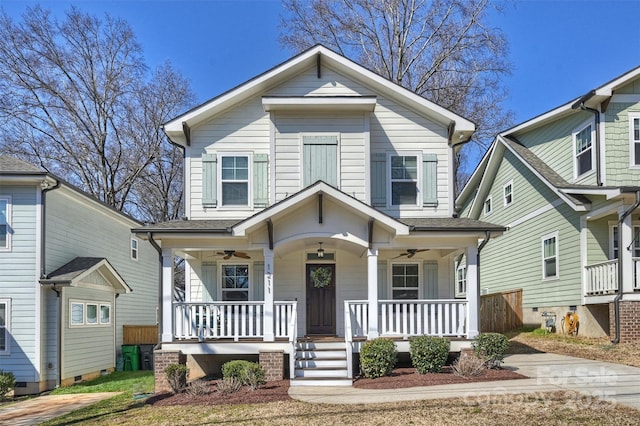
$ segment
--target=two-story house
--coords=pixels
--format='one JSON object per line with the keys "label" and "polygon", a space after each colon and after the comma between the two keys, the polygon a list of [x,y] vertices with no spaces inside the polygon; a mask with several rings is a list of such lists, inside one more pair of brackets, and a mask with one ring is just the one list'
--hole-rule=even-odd
{"label": "two-story house", "polygon": [[123,341],[123,325],[156,325],[158,299],[158,252],[148,243],[133,236],[130,228],[142,226],[139,222],[109,207],[57,177],[33,165],[6,155],[0,155],[0,369],[14,373],[17,383],[15,395],[37,393],[93,377],[115,369],[118,352]]}
{"label": "two-story house", "polygon": [[615,341],[640,339],[640,210],[640,68],[636,68],[578,98],[505,131],[498,135],[456,202],[463,217],[485,220],[505,226],[509,230],[484,250],[481,268],[482,290],[490,293],[522,288],[524,322],[531,324],[542,324],[566,333],[577,318],[577,333],[589,336],[611,336]]}
{"label": "two-story house", "polygon": [[[247,356],[275,356],[283,366],[272,376],[277,379],[287,368],[294,384],[309,383],[309,378],[328,377],[324,384],[351,384],[354,360],[362,340],[383,336],[398,338],[398,348],[407,352],[409,336],[427,334],[455,338],[452,348],[457,350],[478,334],[478,293],[475,263],[479,242],[500,234],[502,227],[454,216],[453,172],[454,150],[471,138],[475,124],[389,81],[322,46],[316,46],[164,124],[164,130],[172,142],[184,148],[186,220],[156,224],[134,230],[137,235],[161,245],[163,256],[162,350],[189,356],[191,368],[211,372],[222,360]],[[185,301],[173,301],[172,265],[175,255],[186,259]],[[475,261],[467,263],[467,274],[456,283],[454,261],[462,252]]]}

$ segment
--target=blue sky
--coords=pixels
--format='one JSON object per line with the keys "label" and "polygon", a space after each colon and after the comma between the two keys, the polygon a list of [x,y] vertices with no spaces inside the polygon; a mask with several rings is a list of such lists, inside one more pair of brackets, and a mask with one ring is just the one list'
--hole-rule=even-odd
{"label": "blue sky", "polygon": [[[489,25],[503,29],[510,44],[510,56],[514,66],[513,74],[504,80],[511,93],[505,107],[514,111],[517,123],[526,120],[573,99],[635,67],[640,65],[640,0],[567,0],[563,1],[543,0],[520,0],[507,5],[503,14],[491,13]],[[279,17],[282,12],[280,0],[222,0],[178,1],[172,0],[122,1],[82,1],[49,0],[38,3],[59,15],[73,4],[85,11],[95,14],[107,13],[124,18],[129,22],[143,47],[148,65],[153,66],[167,59],[189,79],[199,101],[205,101],[288,59],[293,53],[281,48],[278,43]],[[17,19],[27,6],[38,2],[15,0],[0,0],[3,9]]]}

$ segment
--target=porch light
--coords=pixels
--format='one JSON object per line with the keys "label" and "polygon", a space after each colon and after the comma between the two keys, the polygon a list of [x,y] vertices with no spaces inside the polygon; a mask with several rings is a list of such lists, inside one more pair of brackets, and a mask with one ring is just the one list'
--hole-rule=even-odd
{"label": "porch light", "polygon": [[319,247],[317,251],[317,257],[319,258],[323,258],[324,256],[324,249],[322,247],[322,242],[319,242]]}

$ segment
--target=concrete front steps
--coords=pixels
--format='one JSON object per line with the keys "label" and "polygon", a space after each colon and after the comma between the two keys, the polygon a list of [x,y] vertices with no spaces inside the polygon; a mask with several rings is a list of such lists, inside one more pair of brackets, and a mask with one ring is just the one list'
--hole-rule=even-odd
{"label": "concrete front steps", "polygon": [[306,340],[298,342],[296,346],[295,363],[295,379],[290,380],[290,386],[352,386],[352,380],[348,376],[346,345],[344,341],[317,341]]}

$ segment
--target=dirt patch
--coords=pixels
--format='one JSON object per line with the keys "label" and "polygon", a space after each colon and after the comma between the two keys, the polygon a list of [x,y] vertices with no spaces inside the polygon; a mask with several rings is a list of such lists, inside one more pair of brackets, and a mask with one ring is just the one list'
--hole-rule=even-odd
{"label": "dirt patch", "polygon": [[438,373],[418,374],[414,368],[402,368],[394,369],[393,375],[374,379],[359,378],[355,381],[353,386],[357,388],[372,389],[393,389],[411,387],[440,385],[451,384],[481,382],[489,381],[523,379],[528,378],[509,369],[485,369],[480,375],[468,378],[461,377],[454,374],[450,366],[446,366]]}

